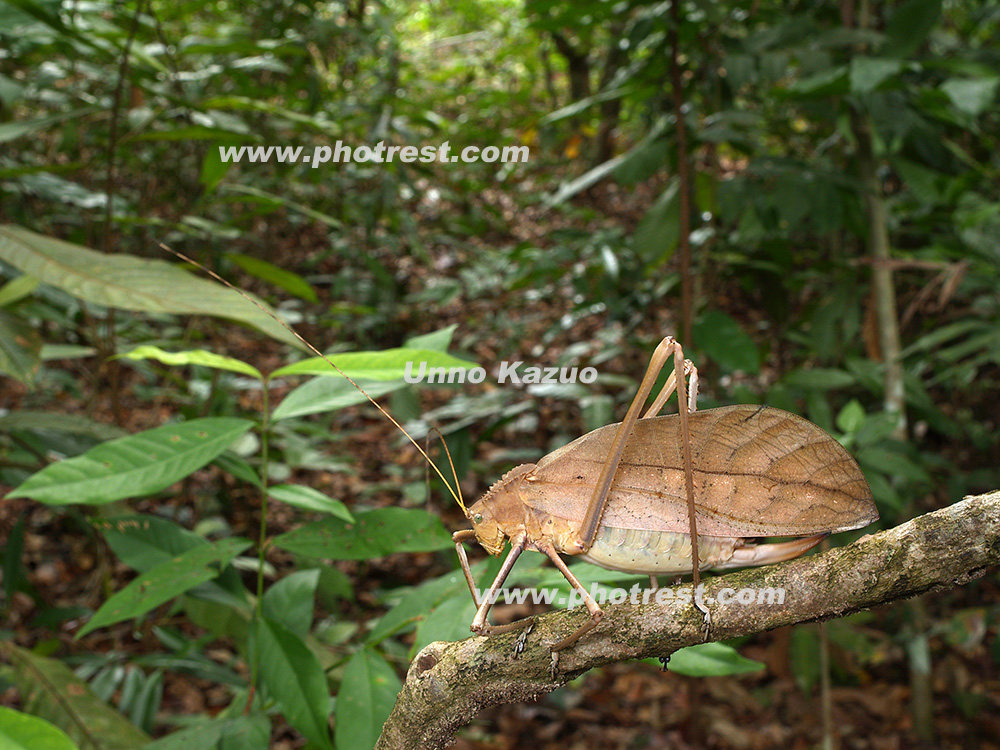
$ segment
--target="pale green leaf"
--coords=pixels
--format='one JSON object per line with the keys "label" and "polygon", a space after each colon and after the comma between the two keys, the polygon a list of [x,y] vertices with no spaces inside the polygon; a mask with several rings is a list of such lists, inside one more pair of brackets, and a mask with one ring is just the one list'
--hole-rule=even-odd
{"label": "pale green leaf", "polygon": [[65,732],[41,718],[22,713],[0,705],[0,747],[4,750],[77,750],[77,746]]}
{"label": "pale green leaf", "polygon": [[117,357],[136,361],[152,359],[171,366],[197,365],[244,374],[262,381],[265,377],[256,368],[249,364],[237,359],[221,355],[205,350],[189,350],[177,352],[168,352],[152,345],[143,345]]}
{"label": "pale green leaf", "polygon": [[459,368],[466,369],[474,367],[475,363],[457,358],[444,352],[427,349],[396,348],[380,351],[356,352],[309,358],[281,368],[271,374],[271,379],[293,375],[342,376],[329,362],[339,367],[342,372],[353,379],[361,379],[377,381],[389,381],[401,379],[411,375],[415,377],[422,362],[429,368]]}
{"label": "pale green leaf", "polygon": [[209,280],[199,278],[166,261],[143,259],[123,254],[107,255],[82,246],[38,234],[14,225],[0,226],[0,259],[44,282],[94,304],[143,312],[215,316],[246,323],[274,338],[301,349],[305,346],[289,331],[275,320],[266,304],[255,298],[247,299],[239,292]]}
{"label": "pale green leaf", "polygon": [[272,421],[336,410],[368,401],[368,396],[374,399],[409,386],[403,381],[382,382],[361,380],[355,380],[357,386],[364,390],[363,394],[355,386],[343,378],[316,377],[304,383],[289,393],[272,413]]}
{"label": "pale green leaf", "polygon": [[973,117],[977,117],[992,106],[996,99],[997,88],[1000,83],[1000,77],[993,76],[967,79],[950,79],[941,84],[941,89],[949,98],[955,107],[964,113]]}

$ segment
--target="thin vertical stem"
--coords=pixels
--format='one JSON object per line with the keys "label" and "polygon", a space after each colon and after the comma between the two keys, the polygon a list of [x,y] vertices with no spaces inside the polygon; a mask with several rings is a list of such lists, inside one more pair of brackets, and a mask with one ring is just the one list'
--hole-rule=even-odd
{"label": "thin vertical stem", "polygon": [[684,99],[679,55],[680,0],[672,0],[670,40],[671,46],[671,74],[677,135],[677,167],[680,185],[680,230],[679,243],[682,289],[682,340],[684,344],[691,345],[692,337],[693,301],[693,283],[691,269],[690,225],[691,199],[689,160],[686,125],[684,117]]}

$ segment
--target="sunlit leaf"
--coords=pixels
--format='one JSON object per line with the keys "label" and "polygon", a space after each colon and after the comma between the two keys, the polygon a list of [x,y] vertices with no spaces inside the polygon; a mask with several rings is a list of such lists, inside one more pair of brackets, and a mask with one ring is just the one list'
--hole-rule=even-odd
{"label": "sunlit leaf", "polygon": [[77,746],[65,732],[41,718],[22,713],[0,705],[0,746],[5,750],[77,750]]}
{"label": "sunlit leaf", "polygon": [[256,368],[249,364],[237,359],[221,355],[205,350],[189,350],[177,352],[167,352],[154,345],[144,345],[135,348],[117,357],[136,361],[152,359],[171,366],[197,365],[244,374],[262,381],[264,377]]}

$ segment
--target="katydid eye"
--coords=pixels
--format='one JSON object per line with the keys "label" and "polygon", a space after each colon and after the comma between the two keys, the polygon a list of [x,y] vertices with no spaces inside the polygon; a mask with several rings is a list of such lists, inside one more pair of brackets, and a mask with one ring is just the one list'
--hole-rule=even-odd
{"label": "katydid eye", "polygon": [[482,522],[483,518],[481,514],[478,513],[474,515],[472,519],[473,523],[477,524]]}

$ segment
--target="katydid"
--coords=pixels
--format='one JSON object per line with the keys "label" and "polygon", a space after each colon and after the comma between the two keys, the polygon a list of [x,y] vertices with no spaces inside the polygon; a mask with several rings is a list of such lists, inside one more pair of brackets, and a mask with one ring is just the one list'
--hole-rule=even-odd
{"label": "katydid", "polygon": [[[531,618],[500,626],[489,625],[487,616],[497,592],[525,548],[545,553],[583,597],[592,619],[550,647],[554,657],[598,625],[604,613],[558,555],[577,555],[606,569],[654,575],[692,573],[697,586],[700,570],[769,564],[798,557],[833,532],[862,528],[879,518],[865,477],[849,452],[819,427],[791,413],[764,406],[730,406],[697,412],[697,369],[684,356],[680,344],[668,336],[659,343],[623,422],[596,429],[540,459],[507,472],[479,501],[467,507],[426,452],[389,413],[313,345],[286,325],[299,340],[353,385],[406,436],[445,483],[474,528],[453,533],[462,570],[478,609],[470,629],[481,636],[529,627]],[[462,542],[474,539],[496,557],[510,538],[511,550],[489,590],[479,598]],[[639,416],[663,367],[672,358],[675,366],[650,408]],[[216,273],[161,243],[161,248],[198,267],[223,284],[243,293]],[[677,416],[656,416],[675,389],[680,406]],[[785,543],[755,544],[753,538],[765,536],[798,537]]]}

